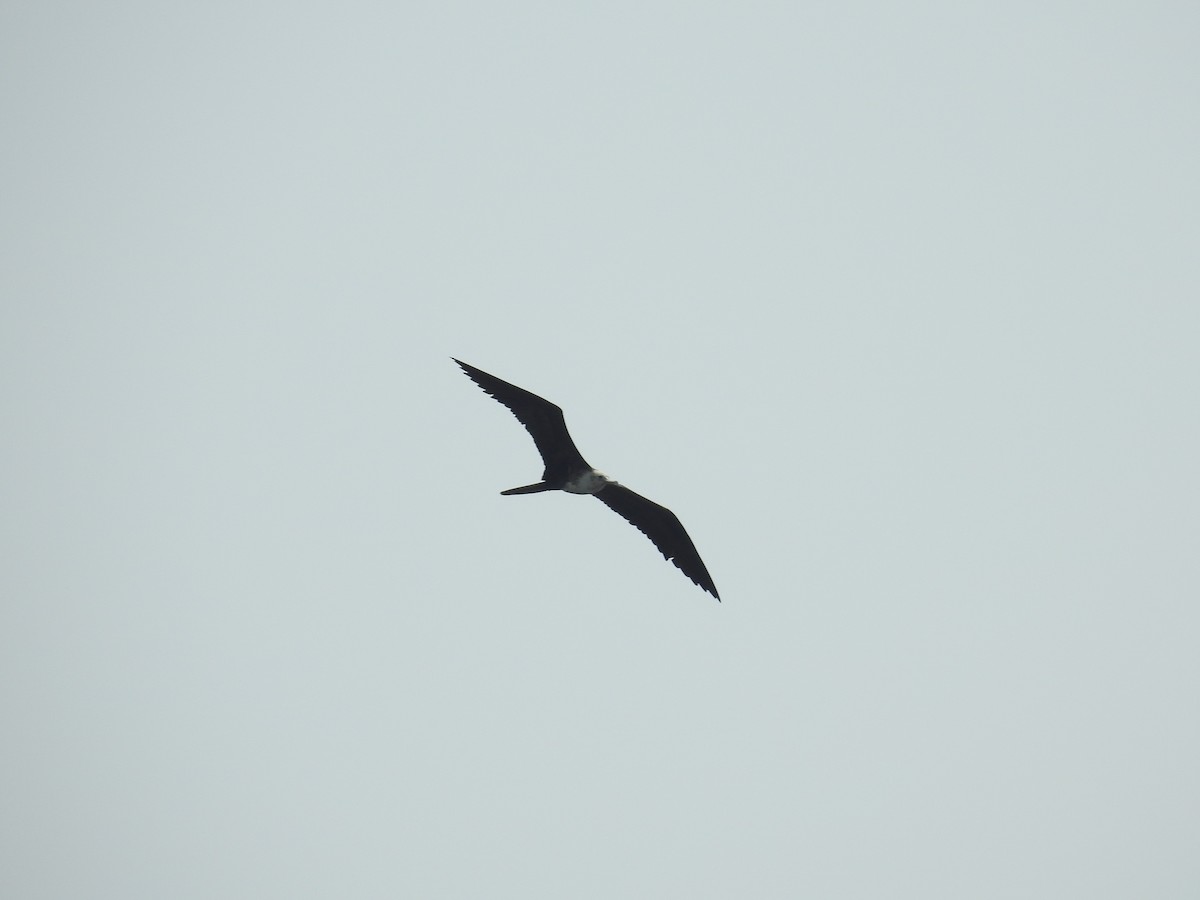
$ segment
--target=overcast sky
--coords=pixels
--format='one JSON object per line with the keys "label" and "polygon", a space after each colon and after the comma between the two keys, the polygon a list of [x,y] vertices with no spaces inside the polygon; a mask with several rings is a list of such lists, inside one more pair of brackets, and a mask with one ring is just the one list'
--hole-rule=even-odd
{"label": "overcast sky", "polygon": [[[8,3],[1,6],[0,436],[0,895],[13,900],[303,898],[1195,898],[1200,890],[1200,13],[1195,3],[118,3]],[[644,537],[594,499],[558,494],[499,497],[542,472],[529,435],[451,363],[452,355],[557,402],[588,460],[681,516],[722,593],[720,605],[667,564]]]}

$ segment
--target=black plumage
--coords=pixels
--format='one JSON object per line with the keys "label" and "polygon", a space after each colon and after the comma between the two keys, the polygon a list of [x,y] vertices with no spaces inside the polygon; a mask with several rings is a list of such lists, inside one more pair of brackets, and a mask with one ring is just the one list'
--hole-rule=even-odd
{"label": "black plumage", "polygon": [[507,490],[503,494],[533,493],[549,490],[564,490],[574,493],[591,493],[637,528],[651,540],[660,552],[696,584],[719,600],[718,591],[692,541],[677,517],[669,510],[597,472],[581,455],[567,429],[561,408],[547,400],[456,359],[454,360],[477,385],[511,411],[532,436],[545,465],[541,482]]}

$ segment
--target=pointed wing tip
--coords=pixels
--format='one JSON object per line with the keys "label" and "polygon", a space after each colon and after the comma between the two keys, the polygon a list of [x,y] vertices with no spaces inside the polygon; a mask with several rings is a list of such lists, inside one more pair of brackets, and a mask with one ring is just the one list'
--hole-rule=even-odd
{"label": "pointed wing tip", "polygon": [[505,384],[495,377],[490,375],[475,367],[456,358],[452,357],[451,358],[469,378],[473,382],[479,387],[491,396],[495,397],[494,388],[488,388],[488,380]]}
{"label": "pointed wing tip", "polygon": [[690,537],[676,515],[668,509],[616,482],[612,482],[594,495],[651,540],[662,556],[698,587],[721,602],[717,589]]}
{"label": "pointed wing tip", "polygon": [[674,559],[669,559],[676,567],[698,587],[703,591],[711,595],[718,603],[722,602],[714,583],[709,579],[706,583],[689,572],[684,570]]}

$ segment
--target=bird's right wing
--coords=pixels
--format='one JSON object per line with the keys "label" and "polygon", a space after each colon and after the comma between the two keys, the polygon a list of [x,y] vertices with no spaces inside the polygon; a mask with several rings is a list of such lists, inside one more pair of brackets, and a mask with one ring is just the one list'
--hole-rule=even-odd
{"label": "bird's right wing", "polygon": [[472,380],[488,394],[508,408],[530,433],[545,464],[544,479],[566,476],[568,472],[592,468],[582,458],[567,429],[561,408],[547,400],[461,361],[454,360]]}
{"label": "bird's right wing", "polygon": [[660,552],[696,584],[720,601],[716,587],[691,539],[677,517],[668,509],[617,483],[610,483],[601,489],[595,496],[637,528],[651,540]]}

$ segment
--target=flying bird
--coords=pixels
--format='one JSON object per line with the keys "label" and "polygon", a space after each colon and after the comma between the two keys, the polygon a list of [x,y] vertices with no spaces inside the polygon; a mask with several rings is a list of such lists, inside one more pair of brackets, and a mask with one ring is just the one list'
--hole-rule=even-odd
{"label": "flying bird", "polygon": [[561,408],[547,400],[461,361],[454,359],[466,374],[484,391],[509,409],[530,433],[544,462],[545,468],[540,482],[502,491],[503,496],[555,490],[578,494],[592,494],[636,527],[652,541],[659,551],[697,585],[720,600],[716,587],[692,541],[677,517],[670,511],[611,479],[585,461],[568,432]]}

